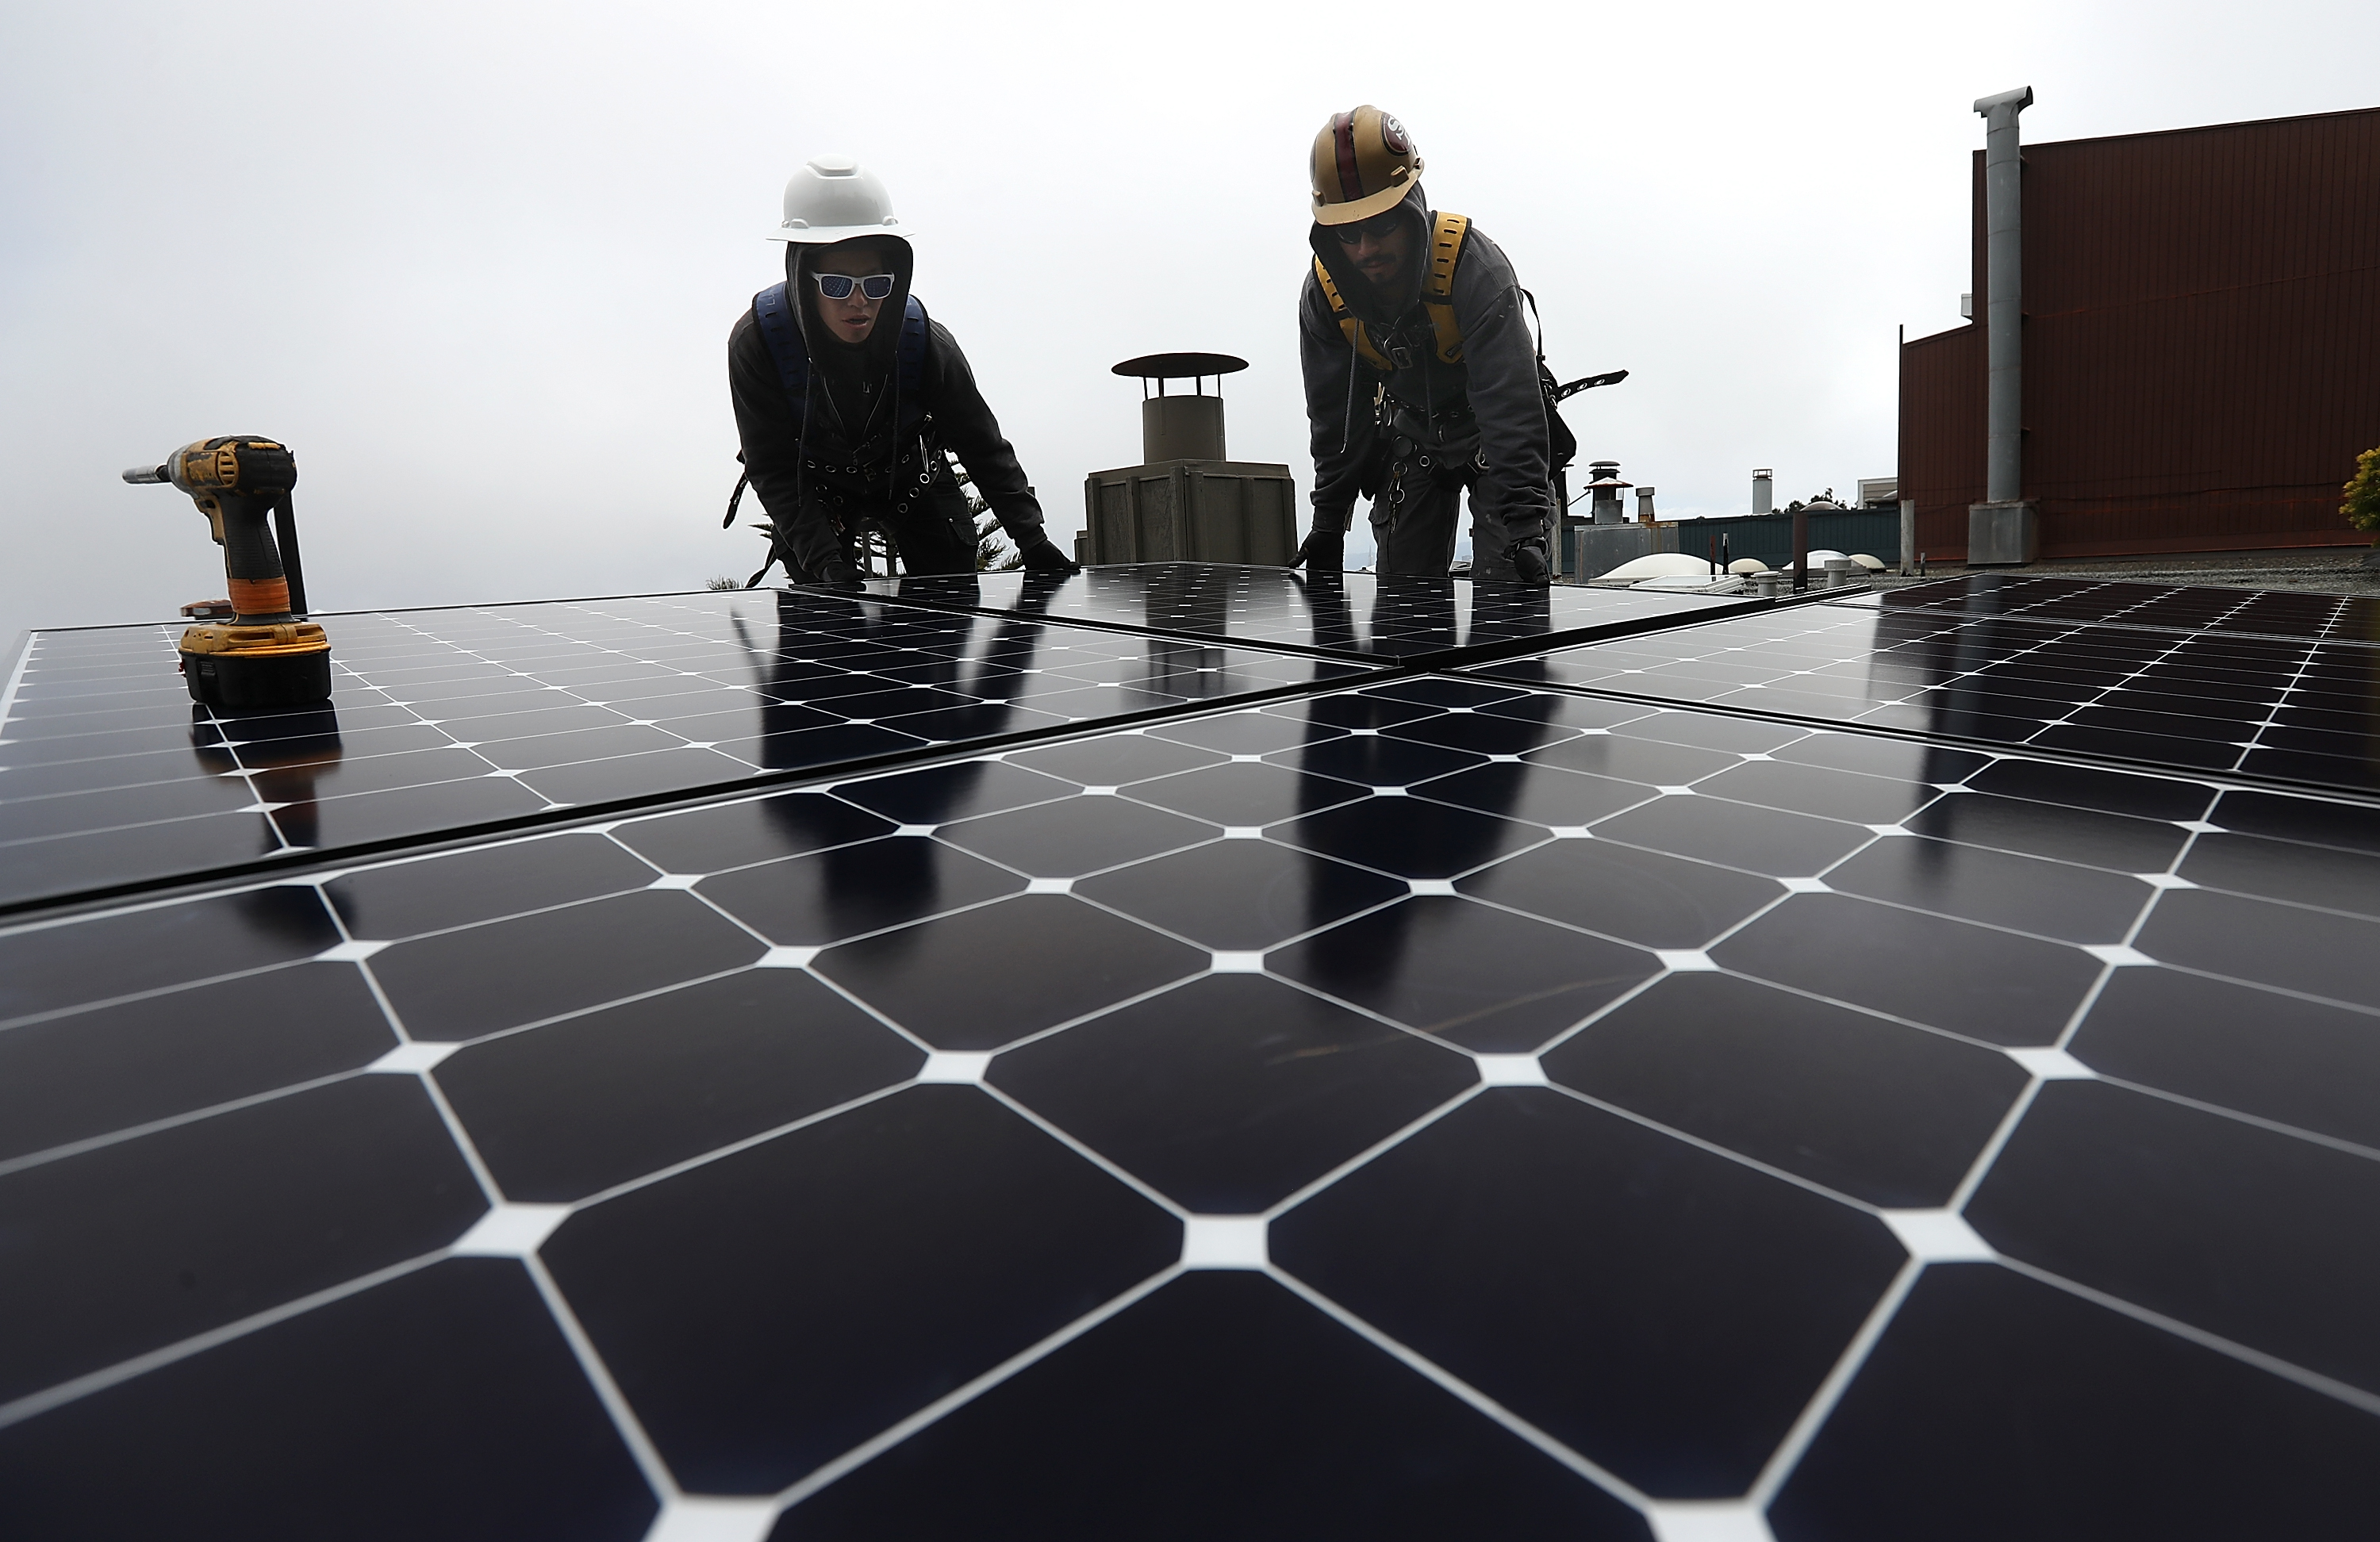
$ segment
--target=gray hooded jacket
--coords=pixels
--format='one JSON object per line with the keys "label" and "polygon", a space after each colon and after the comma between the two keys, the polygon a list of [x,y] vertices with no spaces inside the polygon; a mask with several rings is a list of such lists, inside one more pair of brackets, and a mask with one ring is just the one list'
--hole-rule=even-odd
{"label": "gray hooded jacket", "polygon": [[1427,263],[1433,215],[1418,183],[1397,208],[1415,226],[1415,265],[1404,295],[1383,298],[1351,263],[1329,226],[1313,225],[1308,241],[1354,315],[1363,320],[1376,348],[1402,365],[1384,376],[1350,346],[1313,272],[1307,273],[1300,302],[1300,350],[1316,472],[1312,499],[1316,528],[1345,529],[1356,498],[1378,489],[1388,448],[1372,407],[1379,384],[1412,415],[1426,419],[1468,407],[1476,424],[1450,427],[1443,437],[1456,443],[1475,433],[1486,465],[1471,492],[1475,519],[1501,521],[1514,540],[1543,533],[1553,513],[1548,426],[1538,381],[1536,349],[1525,322],[1521,289],[1509,259],[1475,225],[1468,230],[1450,296],[1463,339],[1463,360],[1451,366],[1437,359],[1435,330],[1418,297]]}

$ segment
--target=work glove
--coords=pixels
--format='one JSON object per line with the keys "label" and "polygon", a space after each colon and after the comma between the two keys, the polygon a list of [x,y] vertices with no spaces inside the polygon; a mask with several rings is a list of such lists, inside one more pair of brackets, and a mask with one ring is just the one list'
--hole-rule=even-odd
{"label": "work glove", "polygon": [[857,591],[863,589],[861,577],[856,567],[850,562],[839,559],[832,559],[821,565],[817,581],[820,586],[842,590]]}
{"label": "work glove", "polygon": [[1541,538],[1514,543],[1509,550],[1510,559],[1517,578],[1522,585],[1531,587],[1548,587],[1551,579],[1546,545]]}
{"label": "work glove", "polygon": [[1302,566],[1314,573],[1343,571],[1344,531],[1316,528],[1305,539],[1290,566],[1293,569]]}
{"label": "work glove", "polygon": [[1026,571],[1071,575],[1080,572],[1079,566],[1044,535],[1037,534],[1020,542],[1018,551]]}

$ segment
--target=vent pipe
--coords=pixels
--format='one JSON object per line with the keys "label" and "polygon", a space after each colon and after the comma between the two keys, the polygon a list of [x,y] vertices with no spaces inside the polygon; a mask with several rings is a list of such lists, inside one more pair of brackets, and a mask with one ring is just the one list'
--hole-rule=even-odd
{"label": "vent pipe", "polygon": [[2022,160],[2018,114],[2034,100],[2029,85],[1975,101],[1973,107],[1987,122],[1985,175],[1986,216],[1988,391],[1986,502],[2011,504],[2022,499]]}
{"label": "vent pipe", "polygon": [[[1153,465],[1181,460],[1222,461],[1227,459],[1220,376],[1247,369],[1245,359],[1219,354],[1184,352],[1143,356],[1112,366],[1115,375],[1142,377],[1145,385],[1142,418],[1144,463]],[[1194,380],[1193,394],[1168,394],[1167,382],[1184,378]],[[1215,376],[1218,389],[1210,395],[1204,389],[1204,377]]]}
{"label": "vent pipe", "polygon": [[1615,525],[1626,523],[1622,503],[1622,493],[1633,485],[1619,477],[1619,462],[1613,460],[1598,460],[1589,464],[1593,479],[1588,485],[1592,495],[1591,509],[1592,523],[1598,525]]}
{"label": "vent pipe", "polygon": [[1768,514],[1773,511],[1773,468],[1754,468],[1752,492],[1752,513],[1755,515]]}

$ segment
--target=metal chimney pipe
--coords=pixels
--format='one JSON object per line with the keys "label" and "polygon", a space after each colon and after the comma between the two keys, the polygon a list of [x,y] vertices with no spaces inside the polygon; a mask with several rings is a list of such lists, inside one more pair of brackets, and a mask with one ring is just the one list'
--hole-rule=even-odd
{"label": "metal chimney pipe", "polygon": [[2029,85],[1975,101],[1974,109],[1988,123],[1985,164],[1987,273],[1988,421],[1986,502],[2014,504],[2022,498],[2022,159],[2018,115],[2034,100]]}
{"label": "metal chimney pipe", "polygon": [[1755,468],[1753,472],[1752,513],[1755,515],[1768,514],[1773,511],[1773,468]]}
{"label": "metal chimney pipe", "polygon": [[1159,395],[1147,397],[1143,403],[1142,426],[1144,461],[1151,464],[1180,459],[1227,460],[1223,404],[1220,392],[1211,397],[1200,392],[1190,396]]}

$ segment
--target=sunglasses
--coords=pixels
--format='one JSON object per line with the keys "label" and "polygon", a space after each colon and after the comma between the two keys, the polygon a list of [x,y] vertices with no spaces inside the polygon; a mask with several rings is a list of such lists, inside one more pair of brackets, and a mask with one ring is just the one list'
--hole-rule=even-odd
{"label": "sunglasses", "polygon": [[1340,244],[1352,247],[1364,238],[1378,240],[1386,239],[1398,229],[1402,220],[1401,212],[1392,210],[1364,221],[1336,227],[1332,232]]}
{"label": "sunglasses", "polygon": [[885,273],[856,277],[844,273],[813,273],[823,298],[833,300],[848,299],[853,294],[855,285],[865,299],[877,302],[888,298],[895,284],[895,275]]}

